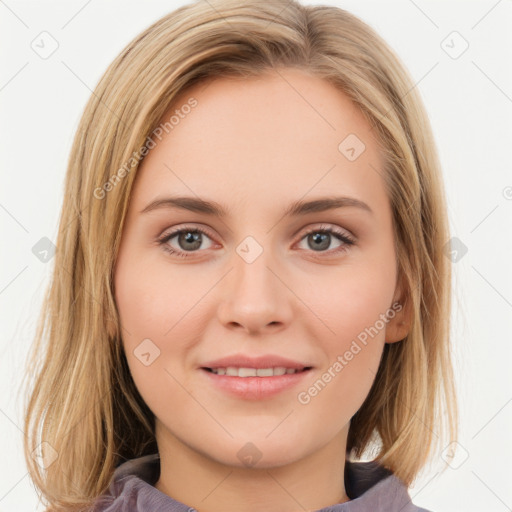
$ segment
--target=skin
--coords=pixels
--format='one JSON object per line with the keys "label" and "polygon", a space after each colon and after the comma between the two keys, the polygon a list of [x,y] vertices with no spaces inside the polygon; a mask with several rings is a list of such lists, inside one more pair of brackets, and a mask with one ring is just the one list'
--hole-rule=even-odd
{"label": "skin", "polygon": [[[165,119],[192,96],[199,102],[146,156],[135,180],[115,270],[115,296],[123,329],[123,345],[136,387],[156,417],[156,435],[161,461],[161,474],[155,488],[185,504],[207,512],[249,511],[284,512],[313,510],[349,500],[344,487],[345,452],[350,419],[361,406],[373,383],[385,343],[399,342],[407,335],[408,323],[404,308],[306,405],[298,402],[297,393],[308,389],[346,351],[359,334],[404,297],[397,276],[391,211],[382,176],[382,161],[368,122],[346,96],[332,85],[301,70],[287,68],[253,79],[240,80],[223,78],[196,85],[177,98]],[[313,368],[297,387],[264,400],[247,400],[231,397],[211,386],[200,364],[235,353],[252,355],[275,354],[309,363]],[[352,196],[368,204],[374,214],[353,206],[294,217],[282,217],[287,206],[298,199],[308,200],[334,195]],[[216,201],[231,213],[225,218],[179,209],[165,208],[139,213],[149,202],[172,195],[185,195]],[[188,255],[187,259],[167,253],[157,241],[162,235],[185,226],[206,228],[200,247],[190,250],[191,243],[176,236],[166,244]],[[350,247],[331,234],[319,250],[305,231],[328,226],[356,240]],[[349,161],[337,148],[348,134],[356,134],[367,148],[355,161]],[[161,353],[146,367],[133,352],[148,337]],[[264,251],[250,264],[235,250],[250,235]],[[262,457],[249,467],[237,454],[250,441]]]}

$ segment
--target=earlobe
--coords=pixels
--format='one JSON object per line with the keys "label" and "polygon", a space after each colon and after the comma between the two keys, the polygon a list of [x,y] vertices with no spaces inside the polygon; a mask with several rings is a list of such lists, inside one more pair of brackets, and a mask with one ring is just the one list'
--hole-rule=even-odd
{"label": "earlobe", "polygon": [[389,321],[386,331],[385,342],[388,343],[395,343],[404,340],[408,334],[410,330],[410,324],[406,322],[395,322],[394,319]]}
{"label": "earlobe", "polygon": [[385,335],[385,343],[395,343],[404,340],[410,331],[412,323],[412,311],[411,302],[407,296],[404,299],[392,304],[399,304],[401,308],[395,307],[392,309],[396,312],[393,317],[390,316],[386,326]]}

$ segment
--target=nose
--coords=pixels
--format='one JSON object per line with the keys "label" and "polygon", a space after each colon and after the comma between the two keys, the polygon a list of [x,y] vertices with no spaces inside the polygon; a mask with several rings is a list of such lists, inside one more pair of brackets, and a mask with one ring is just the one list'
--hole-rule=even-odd
{"label": "nose", "polygon": [[269,256],[270,250],[264,250],[254,261],[249,262],[235,253],[232,261],[234,267],[225,278],[221,293],[223,298],[218,309],[218,317],[222,324],[228,328],[244,331],[248,334],[263,334],[267,332],[275,332],[284,328],[290,323],[292,316],[292,301],[294,296],[286,284],[286,280],[275,260]]}

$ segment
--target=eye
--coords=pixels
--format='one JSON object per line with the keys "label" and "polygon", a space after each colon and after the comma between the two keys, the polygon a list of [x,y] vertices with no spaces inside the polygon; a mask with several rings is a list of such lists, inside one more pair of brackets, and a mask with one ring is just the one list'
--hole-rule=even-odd
{"label": "eye", "polygon": [[[186,226],[165,234],[158,239],[158,243],[167,252],[182,258],[190,257],[189,253],[198,252],[199,249],[207,249],[212,247],[202,247],[205,237],[211,240],[211,238],[206,230],[198,227],[188,227]],[[308,246],[306,250],[310,249],[314,252],[319,253],[327,252],[337,254],[348,250],[349,246],[354,245],[355,241],[350,235],[337,229],[327,226],[322,225],[308,230],[301,239],[301,242],[306,239]],[[333,250],[327,250],[333,241],[333,237],[343,244]],[[177,246],[169,243],[175,238]]]}
{"label": "eye", "polygon": [[[355,241],[350,235],[335,228],[322,225],[308,230],[302,238],[301,241],[306,239],[308,247],[305,249],[310,249],[314,252],[332,252],[335,254],[345,251],[352,245],[354,245]],[[328,249],[331,244],[333,237],[342,243],[339,247],[331,251],[326,251],[323,249]]]}
{"label": "eye", "polygon": [[[203,242],[203,236],[210,238],[205,230],[197,227],[184,227],[180,229],[166,234],[158,240],[158,242],[166,252],[185,258],[189,256],[187,252],[195,252],[200,249]],[[175,237],[178,245],[177,248],[168,243]]]}

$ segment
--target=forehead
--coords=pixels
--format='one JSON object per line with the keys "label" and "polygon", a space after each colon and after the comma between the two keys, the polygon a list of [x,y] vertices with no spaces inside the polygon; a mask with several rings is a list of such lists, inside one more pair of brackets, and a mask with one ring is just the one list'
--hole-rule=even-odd
{"label": "forehead", "polygon": [[134,201],[140,206],[159,195],[167,193],[213,197],[219,202],[225,204],[295,200],[308,194],[318,195],[333,194],[334,190],[370,202],[383,194],[380,153],[369,124],[361,112],[343,92],[328,82],[301,70],[283,69],[252,78],[219,78],[195,85],[179,95],[162,119],[164,123],[174,116],[173,125],[145,158],[138,172]]}

